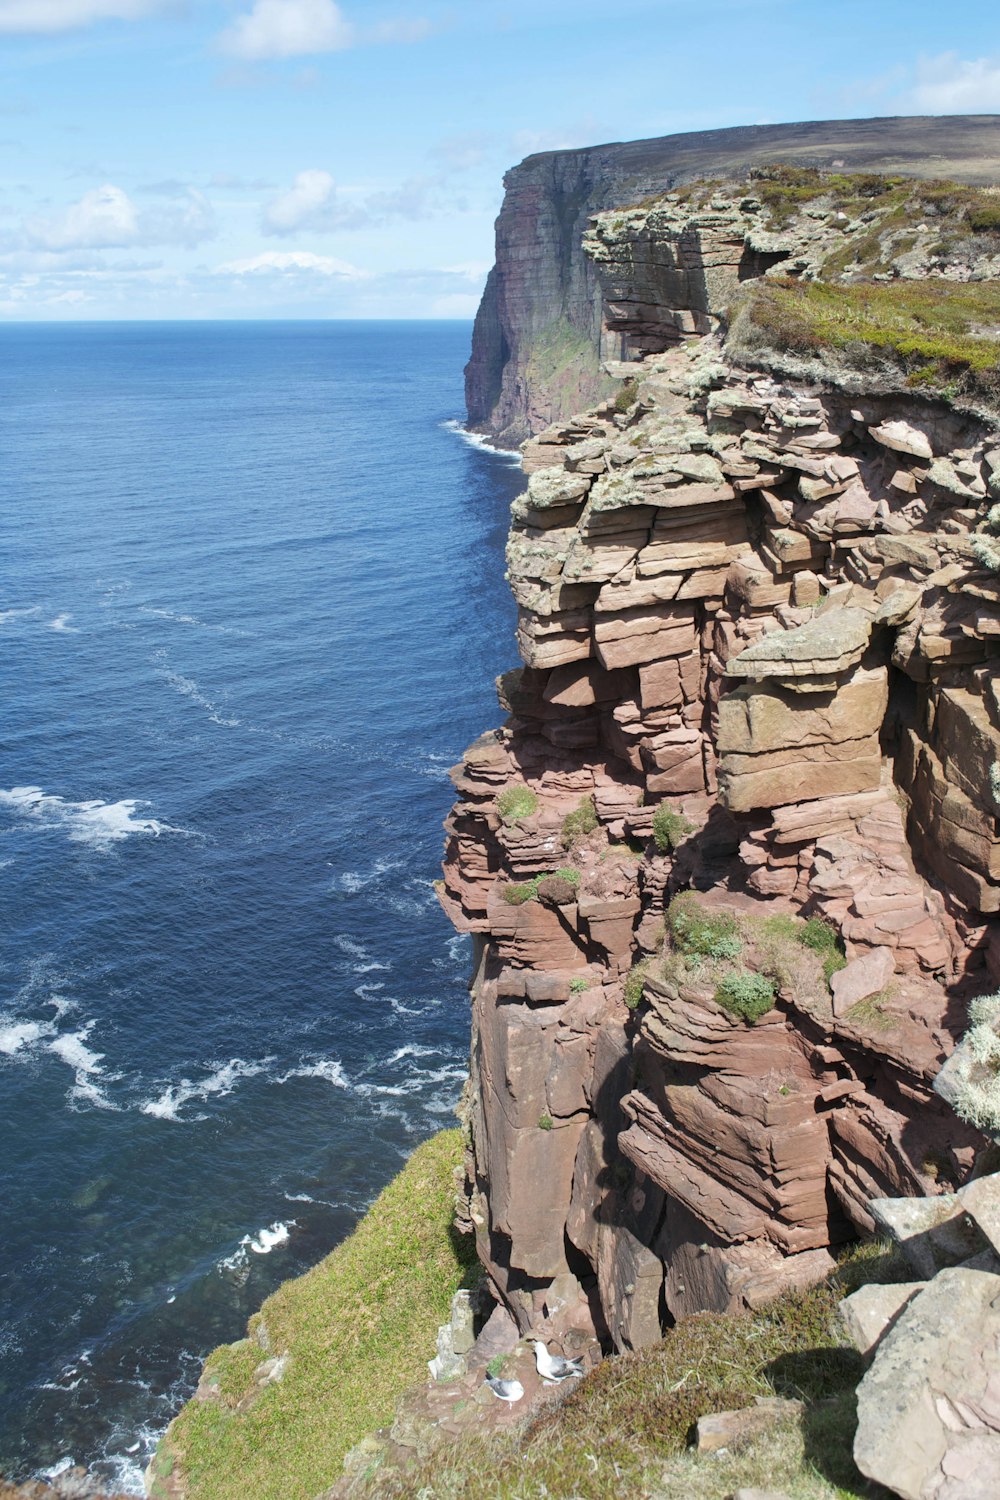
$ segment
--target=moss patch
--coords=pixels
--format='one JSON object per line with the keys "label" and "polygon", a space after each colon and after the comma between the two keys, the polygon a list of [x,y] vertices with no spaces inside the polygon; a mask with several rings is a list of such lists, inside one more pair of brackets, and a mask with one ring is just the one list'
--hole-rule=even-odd
{"label": "moss patch", "polygon": [[[391,1421],[396,1400],[406,1388],[426,1378],[426,1359],[433,1353],[437,1327],[447,1318],[451,1296],[475,1276],[471,1245],[466,1248],[453,1234],[454,1173],[462,1154],[462,1132],[451,1129],[420,1145],[347,1240],[304,1276],[283,1284],[249,1323],[250,1339],[214,1351],[206,1365],[206,1376],[215,1387],[215,1399],[191,1401],[173,1423],[158,1452],[157,1469],[167,1474],[173,1466],[183,1477],[183,1493],[192,1500],[309,1500],[340,1477],[343,1454],[369,1432]],[[283,1379],[257,1391],[252,1374],[266,1356],[256,1333],[264,1325],[271,1354],[290,1354]]]}

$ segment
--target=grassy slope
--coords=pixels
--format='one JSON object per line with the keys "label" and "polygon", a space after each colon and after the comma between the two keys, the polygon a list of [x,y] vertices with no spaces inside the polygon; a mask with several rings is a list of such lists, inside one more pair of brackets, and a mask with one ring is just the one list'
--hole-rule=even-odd
{"label": "grassy slope", "polygon": [[949,397],[967,395],[992,407],[1000,406],[1000,281],[959,282],[936,277],[926,280],[872,280],[890,272],[893,257],[906,249],[917,224],[933,224],[943,265],[952,252],[1000,254],[1000,196],[995,189],[979,189],[941,180],[909,182],[901,178],[831,174],[776,167],[751,186],[765,204],[775,227],[790,223],[797,212],[811,204],[867,221],[868,229],[828,257],[819,281],[805,282],[779,277],[753,283],[736,303],[731,344],[735,352],[769,348],[806,357],[834,353],[845,365],[864,368],[874,362],[894,367],[909,386],[931,389]]}
{"label": "grassy slope", "polygon": [[[451,1296],[470,1279],[470,1263],[453,1236],[454,1170],[461,1158],[461,1131],[442,1132],[416,1150],[398,1177],[386,1188],[351,1236],[305,1276],[282,1284],[249,1323],[250,1339],[215,1350],[206,1363],[205,1381],[215,1387],[215,1399],[191,1401],[174,1422],[157,1454],[158,1494],[176,1493],[200,1500],[307,1500],[339,1478],[344,1453],[363,1436],[391,1420],[395,1403],[402,1391],[426,1378],[426,1360],[433,1353],[437,1328],[447,1317]],[[260,1388],[254,1383],[254,1370],[268,1355],[292,1354],[282,1381]]]}
{"label": "grassy slope", "polygon": [[[658,1346],[606,1361],[560,1405],[518,1429],[489,1439],[473,1437],[442,1447],[428,1459],[401,1472],[385,1470],[354,1492],[369,1497],[426,1497],[435,1500],[589,1500],[648,1500],[723,1500],[741,1485],[777,1489],[797,1500],[832,1500],[836,1497],[871,1497],[886,1493],[861,1478],[850,1456],[856,1422],[854,1391],[865,1367],[835,1318],[837,1301],[864,1282],[906,1279],[905,1266],[880,1245],[869,1245],[851,1253],[827,1283],[803,1294],[789,1294],[754,1314],[724,1316],[701,1314],[681,1322]],[[689,1428],[702,1414],[745,1407],[775,1394],[805,1401],[804,1419],[789,1421],[743,1450],[701,1457],[686,1448]]]}

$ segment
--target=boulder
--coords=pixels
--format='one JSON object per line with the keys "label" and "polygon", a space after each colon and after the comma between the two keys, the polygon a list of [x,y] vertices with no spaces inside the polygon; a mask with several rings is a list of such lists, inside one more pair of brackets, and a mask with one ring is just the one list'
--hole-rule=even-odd
{"label": "boulder", "polygon": [[1000,1492],[1000,1278],[988,1273],[956,1267],[944,1270],[909,1303],[881,1344],[872,1365],[858,1388],[858,1426],[854,1446],[854,1459],[862,1473],[908,1500],[989,1500]]}
{"label": "boulder", "polygon": [[918,1275],[927,1278],[934,1276],[942,1267],[955,1267],[989,1247],[987,1240],[955,1194],[944,1194],[930,1198],[893,1198],[873,1199],[869,1206],[875,1221],[888,1231]]}
{"label": "boulder", "polygon": [[859,1352],[866,1356],[873,1354],[883,1339],[915,1296],[928,1284],[923,1281],[865,1285],[840,1303],[836,1311]]}

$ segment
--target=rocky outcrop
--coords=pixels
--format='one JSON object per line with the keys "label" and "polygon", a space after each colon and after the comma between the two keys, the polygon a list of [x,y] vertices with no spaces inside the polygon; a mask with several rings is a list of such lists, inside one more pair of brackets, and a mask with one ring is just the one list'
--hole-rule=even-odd
{"label": "rocky outcrop", "polygon": [[1000,1177],[989,1175],[975,1178],[956,1194],[940,1198],[885,1201],[871,1205],[882,1225],[890,1231],[920,1281],[858,1290],[841,1304],[841,1316],[859,1349],[873,1361],[858,1391],[858,1428],[853,1451],[861,1472],[908,1500],[986,1500],[1000,1489]]}
{"label": "rocky outcrop", "polygon": [[1000,842],[991,768],[1000,758],[1000,701],[996,693],[1000,591],[976,544],[997,485],[999,438],[990,420],[940,400],[784,378],[737,366],[714,330],[632,361],[633,396],[554,423],[523,447],[528,489],[515,505],[507,559],[524,665],[499,681],[506,726],[480,739],[457,769],[441,900],[456,926],[477,938],[465,1217],[495,1293],[525,1331],[596,1333],[620,1350],[658,1340],[665,1324],[699,1310],[753,1309],[782,1289],[822,1278],[837,1244],[876,1227],[873,1199],[940,1195],[964,1182],[984,1141],[932,1087],[968,1021],[966,999],[990,988],[997,969]]}
{"label": "rocky outcrop", "polygon": [[[679,257],[664,254],[664,237],[643,226],[630,244],[628,277],[607,296],[616,271],[613,259],[590,258],[582,248],[591,215],[628,205],[692,179],[740,175],[755,164],[777,160],[811,166],[886,171],[986,183],[1000,178],[1000,119],[981,116],[818,122],[703,132],[531,156],[505,176],[506,193],[496,228],[496,258],[476,320],[471,358],[465,374],[469,425],[510,447],[605,395],[613,386],[601,362],[665,349],[670,341],[704,331],[704,316],[717,301],[729,275],[756,274],[770,262],[767,245],[749,249],[723,230],[704,254],[690,233]],[[667,325],[658,310],[667,304],[675,311]]]}

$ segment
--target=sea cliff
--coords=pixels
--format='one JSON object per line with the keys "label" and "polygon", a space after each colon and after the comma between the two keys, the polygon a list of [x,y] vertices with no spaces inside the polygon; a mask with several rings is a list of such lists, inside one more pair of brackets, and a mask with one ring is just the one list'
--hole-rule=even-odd
{"label": "sea cliff", "polygon": [[[963,182],[758,162],[752,171],[652,192],[593,215],[578,174],[576,209],[562,222],[559,285],[590,320],[577,373],[563,386],[500,386],[506,435],[530,425],[507,551],[521,662],[497,682],[504,723],[472,744],[456,769],[440,901],[457,929],[474,937],[470,1076],[460,1107],[465,1155],[456,1221],[483,1270],[478,1290],[458,1293],[438,1336],[432,1379],[403,1398],[380,1437],[356,1449],[328,1495],[726,1495],[750,1483],[808,1498],[867,1493],[865,1475],[914,1500],[969,1500],[1000,1481],[1000,1175],[1000,994],[1000,194],[968,184],[999,170],[966,160]],[[538,1338],[595,1370],[569,1399],[537,1377],[530,1349]],[[539,414],[587,386],[595,371],[614,393],[543,426]],[[498,1369],[524,1386],[524,1408],[497,1403],[483,1376]],[[488,289],[476,339],[494,318],[523,370],[495,300],[509,259]],[[996,123],[962,121],[954,138],[998,141]],[[696,1418],[700,1453],[726,1448],[726,1463],[683,1452]],[[270,1393],[252,1393],[264,1432]],[[814,143],[848,127],[810,127]]]}
{"label": "sea cliff", "polygon": [[987,184],[1000,178],[1000,119],[994,115],[944,118],[907,118],[756,126],[679,135],[532,155],[505,176],[505,198],[496,225],[496,258],[475,324],[472,352],[465,376],[470,427],[511,448],[553,421],[563,419],[609,393],[614,384],[602,368],[602,300],[596,268],[582,247],[589,220],[597,212],[635,203],[695,178],[739,176],[755,165],[777,160],[803,166],[852,171],[877,170]]}

